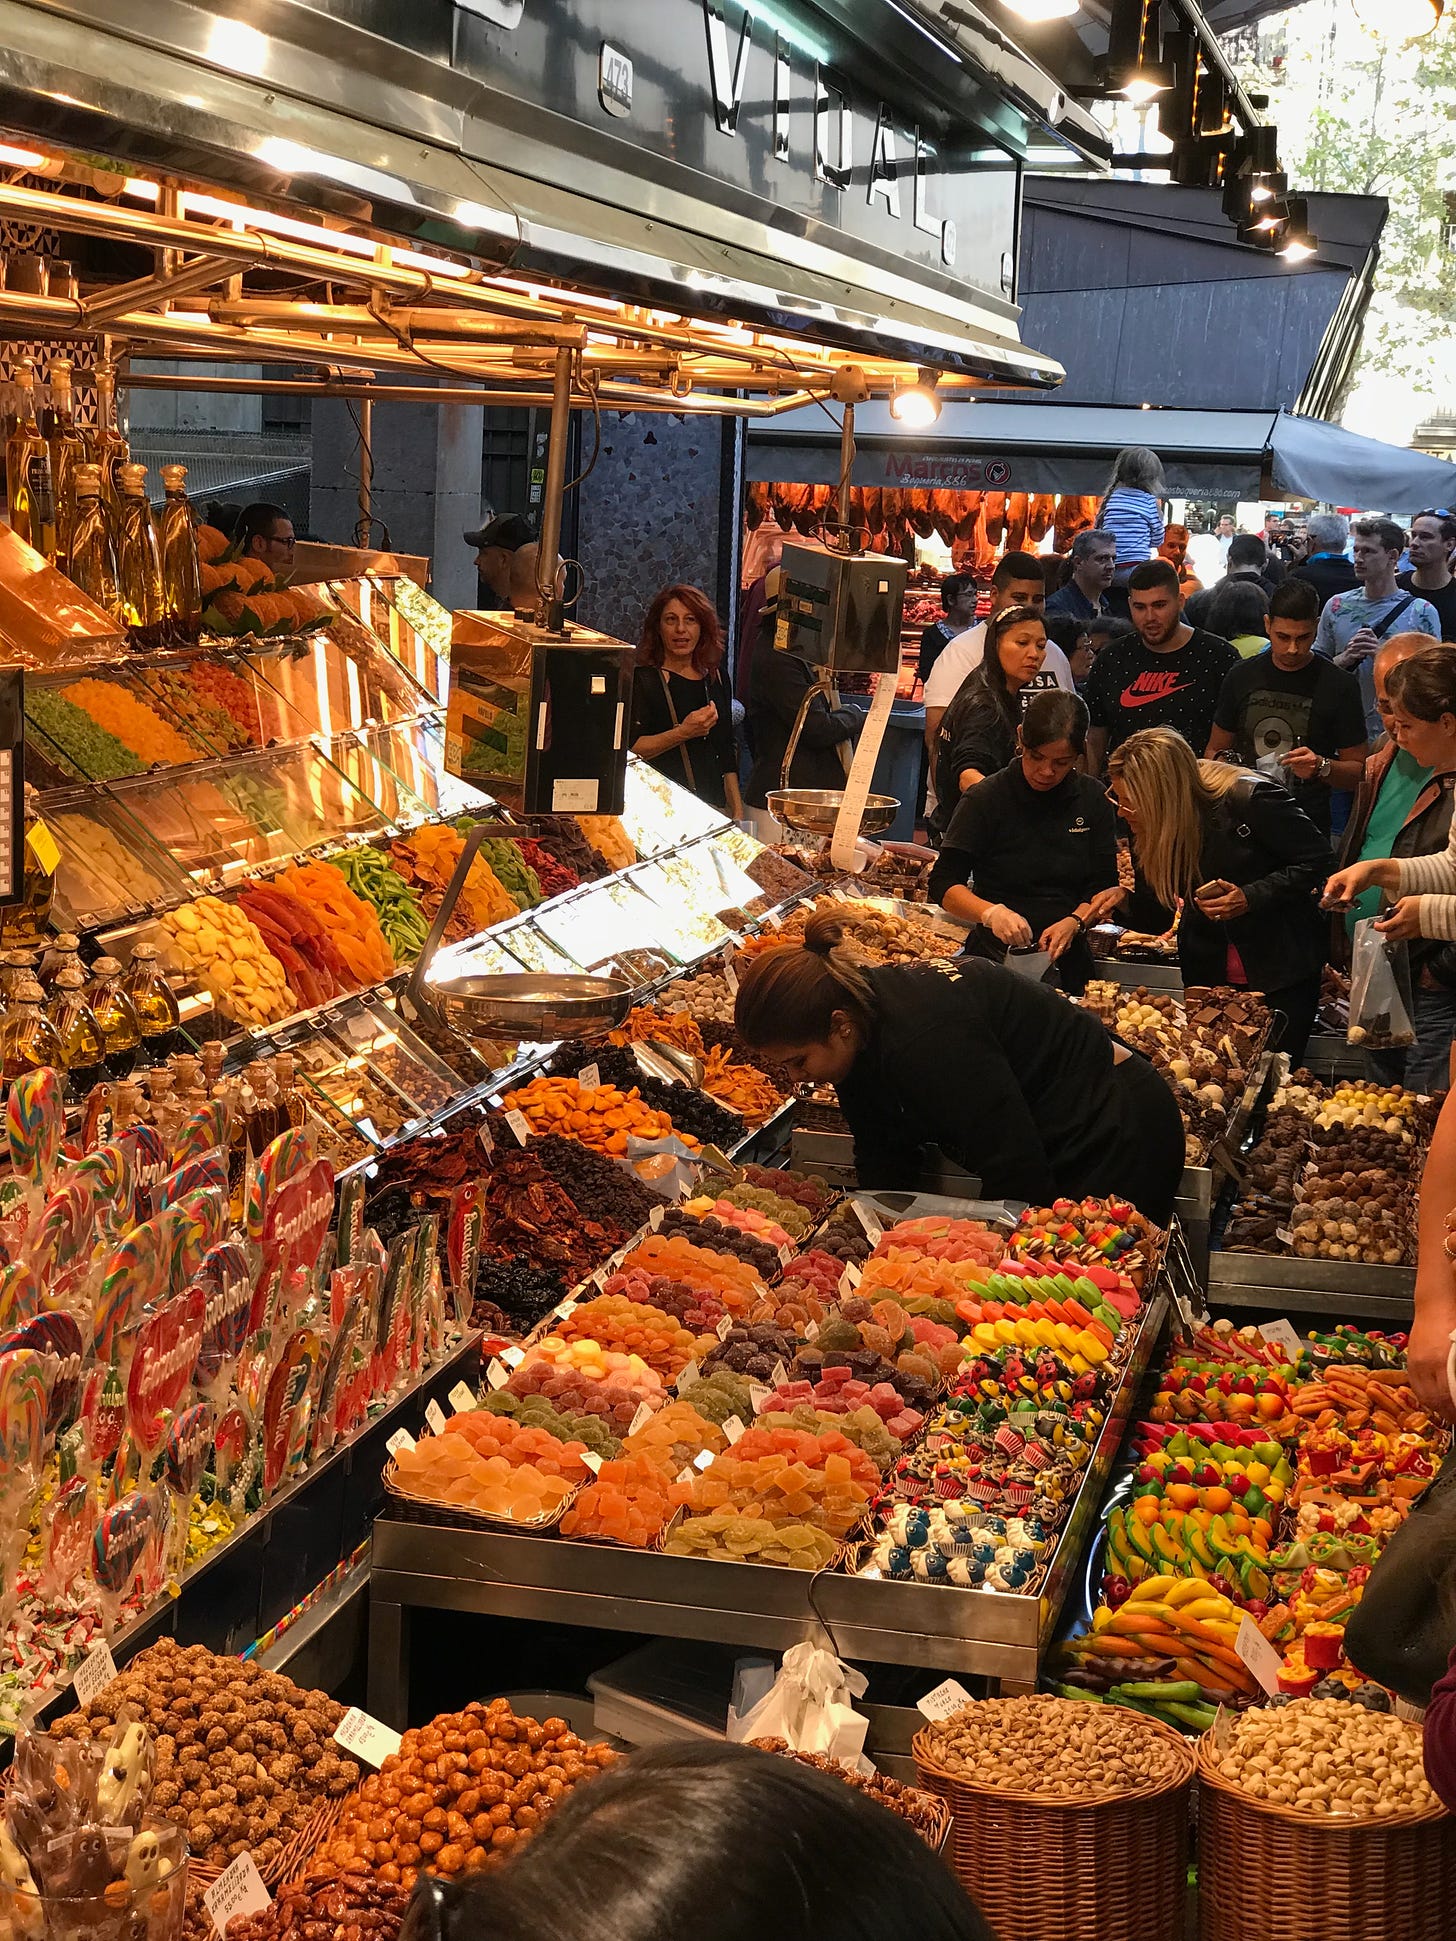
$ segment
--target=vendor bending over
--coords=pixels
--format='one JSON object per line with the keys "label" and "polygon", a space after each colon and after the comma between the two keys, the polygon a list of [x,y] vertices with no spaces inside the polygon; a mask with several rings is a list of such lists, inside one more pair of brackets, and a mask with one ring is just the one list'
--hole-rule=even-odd
{"label": "vendor bending over", "polygon": [[783,945],[758,956],[742,977],[735,1006],[735,1025],[748,1044],[807,1084],[833,1084],[853,1134],[857,1177],[864,1188],[911,1188],[922,1171],[921,1150],[931,1144],[980,1179],[985,1195],[1045,1203],[1058,1196],[1123,1195],[1156,1224],[1167,1225],[1184,1164],[1184,1132],[1173,1094],[1151,1065],[1112,1039],[1096,1017],[1056,993],[998,965],[976,960],[865,967],[843,948],[844,926],[836,915],[823,911],[809,918],[802,947]]}

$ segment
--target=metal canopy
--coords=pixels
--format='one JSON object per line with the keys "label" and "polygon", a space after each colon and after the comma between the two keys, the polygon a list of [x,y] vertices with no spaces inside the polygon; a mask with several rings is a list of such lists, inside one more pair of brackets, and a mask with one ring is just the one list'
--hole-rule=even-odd
{"label": "metal canopy", "polygon": [[[104,320],[117,340],[154,355],[231,355],[346,372],[397,370],[487,382],[491,402],[540,402],[543,382],[510,354],[536,325],[538,352],[569,341],[580,353],[576,399],[663,409],[726,410],[732,393],[750,391],[749,410],[775,411],[830,390],[834,371],[853,361],[882,395],[917,365],[944,372],[951,387],[1054,387],[1061,366],[1019,344],[1005,253],[975,230],[982,258],[974,279],[929,260],[919,200],[919,158],[899,150],[903,216],[884,240],[868,238],[863,192],[840,199],[860,214],[839,227],[785,209],[765,224],[765,201],[619,143],[565,114],[535,111],[489,87],[463,70],[457,56],[479,24],[441,0],[399,12],[363,0],[335,13],[279,0],[255,0],[246,23],[180,0],[0,0],[0,123],[21,148],[115,158],[103,206],[72,169],[35,194],[0,185],[0,214],[167,251],[154,283],[138,276],[137,302]],[[982,182],[1008,238],[1014,236],[1015,163],[1000,131],[979,137],[968,124],[961,187]],[[99,317],[0,293],[7,327],[59,335],[94,331]],[[1020,119],[984,79],[972,98],[1023,132],[1048,112],[1022,59]],[[314,287],[282,297],[248,272],[260,264],[313,276]],[[306,219],[308,238],[255,218],[261,212]],[[354,24],[373,18],[400,23],[398,41]],[[254,214],[229,218],[224,198],[245,197]],[[389,280],[390,262],[411,272],[412,288]],[[515,50],[504,41],[485,50],[494,62]],[[438,47],[435,21],[455,24]],[[873,123],[876,155],[890,137]],[[644,344],[664,352],[644,368]],[[559,143],[582,127],[573,152]]]}

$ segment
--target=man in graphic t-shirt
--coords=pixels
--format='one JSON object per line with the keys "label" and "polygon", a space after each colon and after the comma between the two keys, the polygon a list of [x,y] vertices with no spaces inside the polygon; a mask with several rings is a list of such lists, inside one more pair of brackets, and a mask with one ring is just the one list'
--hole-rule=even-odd
{"label": "man in graphic t-shirt", "polygon": [[1208,742],[1224,677],[1239,664],[1239,654],[1227,639],[1187,625],[1182,618],[1183,599],[1176,568],[1160,557],[1135,567],[1126,584],[1134,635],[1110,644],[1097,659],[1084,689],[1092,724],[1087,742],[1091,772],[1101,773],[1107,753],[1143,727],[1168,726],[1180,733],[1201,756]]}
{"label": "man in graphic t-shirt", "polygon": [[1431,603],[1397,584],[1396,570],[1407,540],[1405,530],[1392,520],[1373,517],[1356,520],[1352,525],[1354,568],[1361,584],[1356,590],[1335,594],[1323,608],[1314,650],[1355,674],[1360,684],[1368,734],[1373,739],[1381,727],[1373,683],[1373,662],[1384,640],[1411,631],[1441,639],[1441,618]]}
{"label": "man in graphic t-shirt", "polygon": [[1359,787],[1368,750],[1362,703],[1356,678],[1312,651],[1320,615],[1319,594],[1309,582],[1290,578],[1273,593],[1266,624],[1270,647],[1240,664],[1226,678],[1217,705],[1214,730],[1206,751],[1211,758],[1233,749],[1240,761],[1284,785],[1324,835],[1331,832],[1331,789],[1354,790]]}

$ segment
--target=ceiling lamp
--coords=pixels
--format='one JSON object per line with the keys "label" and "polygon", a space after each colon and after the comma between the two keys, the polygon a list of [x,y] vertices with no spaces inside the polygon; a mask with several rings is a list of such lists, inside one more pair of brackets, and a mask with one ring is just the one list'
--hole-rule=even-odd
{"label": "ceiling lamp", "polygon": [[1137,106],[1146,105],[1173,86],[1173,76],[1170,66],[1164,62],[1143,60],[1128,69],[1109,72],[1109,87],[1112,92],[1120,94]]}
{"label": "ceiling lamp", "polygon": [[1007,10],[1022,20],[1032,24],[1038,24],[1071,17],[1079,11],[1080,0],[1004,0]]}
{"label": "ceiling lamp", "polygon": [[1164,58],[1157,0],[1114,0],[1110,18],[1104,80],[1108,93],[1122,95],[1136,105],[1144,105],[1175,85],[1172,64]]}
{"label": "ceiling lamp", "polygon": [[1362,24],[1371,34],[1401,46],[1428,37],[1440,23],[1444,12],[1444,0],[1355,0],[1354,11]]}
{"label": "ceiling lamp", "polygon": [[1280,208],[1285,223],[1275,244],[1276,253],[1284,262],[1295,263],[1306,261],[1318,253],[1318,242],[1309,229],[1307,198],[1292,197],[1275,206]]}
{"label": "ceiling lamp", "polygon": [[898,423],[909,429],[925,429],[939,418],[941,407],[936,393],[937,373],[922,368],[913,383],[896,385],[890,399],[890,415]]}

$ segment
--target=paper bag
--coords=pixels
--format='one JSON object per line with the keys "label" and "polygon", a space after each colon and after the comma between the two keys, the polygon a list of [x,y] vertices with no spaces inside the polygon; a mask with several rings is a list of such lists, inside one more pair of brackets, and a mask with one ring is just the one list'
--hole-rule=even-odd
{"label": "paper bag", "polygon": [[868,1684],[864,1676],[823,1648],[803,1642],[785,1653],[778,1675],[767,1694],[743,1717],[730,1717],[727,1736],[736,1743],[761,1738],[781,1738],[795,1751],[819,1754],[852,1766],[859,1762],[868,1728],[868,1718],[854,1711],[851,1699],[863,1696]]}

